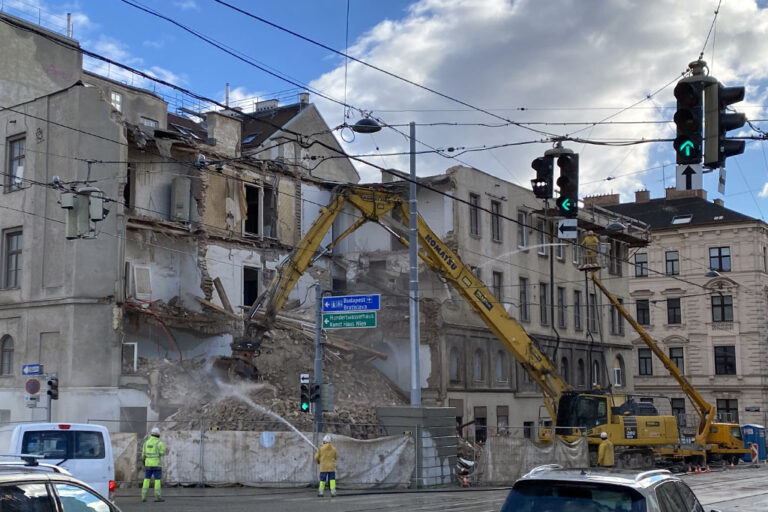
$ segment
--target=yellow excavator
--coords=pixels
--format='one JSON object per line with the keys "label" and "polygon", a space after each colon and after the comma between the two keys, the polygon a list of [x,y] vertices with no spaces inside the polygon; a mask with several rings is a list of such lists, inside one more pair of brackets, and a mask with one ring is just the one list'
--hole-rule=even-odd
{"label": "yellow excavator", "polygon": [[701,464],[722,461],[735,463],[750,450],[745,449],[739,424],[715,422],[716,408],[707,402],[641,325],[634,319],[617,299],[609,292],[596,275],[596,270],[590,271],[591,279],[619,312],[632,326],[652,352],[656,355],[670,374],[677,382],[692,404],[699,418],[695,434],[695,442],[697,446],[686,448],[678,444],[673,448],[665,447],[657,448],[656,452],[664,457],[669,457],[683,461]]}
{"label": "yellow excavator", "polygon": [[[601,389],[577,391],[560,376],[553,363],[491,293],[485,285],[429,227],[419,215],[418,219],[419,257],[453,286],[511,353],[543,391],[545,407],[553,421],[555,434],[562,439],[572,441],[583,436],[587,436],[594,461],[602,432],[606,432],[614,444],[617,465],[621,467],[652,467],[655,461],[654,448],[676,444],[678,439],[677,422],[673,416],[659,415],[657,411],[629,395],[612,394]],[[318,217],[288,258],[283,262],[271,284],[252,306],[246,318],[246,343],[232,347],[241,356],[248,352],[248,343],[256,347],[262,333],[272,325],[277,314],[285,304],[289,294],[301,275],[322,255],[332,250],[343,239],[367,222],[376,222],[407,246],[409,241],[394,226],[401,230],[409,217],[408,202],[385,185],[339,186],[330,205],[321,210]],[[326,247],[321,247],[321,242],[342,210],[350,205],[360,213],[359,218]]]}

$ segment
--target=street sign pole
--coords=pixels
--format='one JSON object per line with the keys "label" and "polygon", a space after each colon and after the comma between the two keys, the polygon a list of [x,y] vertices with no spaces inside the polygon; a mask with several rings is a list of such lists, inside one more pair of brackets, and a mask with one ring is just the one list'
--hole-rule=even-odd
{"label": "street sign pole", "polygon": [[[320,283],[315,283],[316,303],[316,318],[315,341],[314,381],[316,385],[321,386],[322,382],[323,365],[322,316],[323,305],[322,302],[322,292]],[[319,399],[314,404],[315,409],[314,414],[314,419],[315,445],[317,446],[319,442],[319,433],[323,432],[322,415],[323,410],[322,403],[323,398],[321,391]]]}

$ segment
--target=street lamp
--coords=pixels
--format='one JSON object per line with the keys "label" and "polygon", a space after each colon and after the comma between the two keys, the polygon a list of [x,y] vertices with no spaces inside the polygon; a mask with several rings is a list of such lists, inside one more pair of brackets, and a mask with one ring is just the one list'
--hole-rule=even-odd
{"label": "street lamp", "polygon": [[[411,365],[411,381],[410,404],[414,406],[421,406],[420,370],[419,353],[420,337],[418,291],[418,221],[416,175],[415,146],[415,123],[410,121],[410,176],[409,199],[409,239],[410,269],[409,292],[409,314]],[[351,128],[354,132],[368,134],[380,131],[382,127],[372,118],[363,118],[354,124]]]}
{"label": "street lamp", "polygon": [[705,277],[709,278],[713,278],[720,277],[720,273],[717,271],[712,269],[705,273]]}

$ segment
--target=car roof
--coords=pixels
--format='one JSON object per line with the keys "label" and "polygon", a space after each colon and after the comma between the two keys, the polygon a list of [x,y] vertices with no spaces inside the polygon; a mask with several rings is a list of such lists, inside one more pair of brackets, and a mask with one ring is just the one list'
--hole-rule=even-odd
{"label": "car roof", "polygon": [[522,477],[517,481],[528,480],[556,480],[574,482],[584,482],[614,484],[640,489],[646,488],[662,480],[678,479],[667,470],[660,469],[646,470],[632,470],[609,468],[565,468],[557,464],[537,466]]}

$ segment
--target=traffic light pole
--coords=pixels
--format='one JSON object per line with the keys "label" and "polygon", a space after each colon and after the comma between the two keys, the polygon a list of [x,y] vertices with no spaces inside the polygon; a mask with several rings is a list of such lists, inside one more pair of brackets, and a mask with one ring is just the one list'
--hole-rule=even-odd
{"label": "traffic light pole", "polygon": [[[315,341],[314,382],[318,387],[318,389],[322,389],[323,371],[322,308],[322,292],[320,283],[315,283],[316,303],[316,318]],[[314,432],[318,434],[323,431],[322,415],[323,409],[323,399],[321,391],[318,398],[314,403]],[[315,444],[317,445],[318,441],[317,438]]]}

